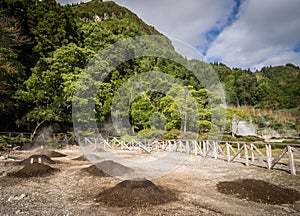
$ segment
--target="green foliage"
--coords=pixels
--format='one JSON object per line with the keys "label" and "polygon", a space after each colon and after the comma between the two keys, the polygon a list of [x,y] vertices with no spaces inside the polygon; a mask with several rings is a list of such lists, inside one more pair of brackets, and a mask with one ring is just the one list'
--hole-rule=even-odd
{"label": "green foliage", "polygon": [[179,138],[180,132],[180,130],[176,129],[171,129],[170,131],[166,131],[163,136],[164,139],[175,139]]}
{"label": "green foliage", "polygon": [[166,124],[166,119],[162,114],[158,112],[154,112],[150,117],[149,119],[149,123],[151,127],[152,128],[160,130],[165,130]]}
{"label": "green foliage", "polygon": [[141,130],[138,134],[137,137],[140,139],[162,139],[164,135],[164,130],[147,129],[143,129],[145,130]]}
{"label": "green foliage", "polygon": [[[203,137],[212,132],[217,133],[225,123],[228,132],[234,134],[240,120],[248,120],[249,116],[241,111],[228,109],[225,120],[225,109],[218,106],[222,100],[216,93],[209,91],[215,87],[214,72],[210,66],[199,60],[187,60],[175,52],[170,40],[166,38],[159,46],[153,46],[155,50],[175,58],[188,67],[186,68],[172,60],[150,56],[125,61],[109,74],[103,72],[107,64],[117,59],[125,59],[133,54],[133,46],[124,52],[118,50],[105,61],[94,61],[94,67],[90,67],[91,74],[82,74],[84,68],[89,60],[98,52],[122,39],[142,35],[161,35],[157,30],[147,25],[133,13],[113,2],[96,0],[86,3],[62,6],[54,0],[3,0],[0,4],[0,34],[0,118],[5,124],[0,126],[1,131],[16,127],[8,122],[17,121],[26,130],[36,130],[43,124],[59,123],[65,127],[71,126],[72,102],[84,106],[95,104],[95,117],[100,126],[110,121],[113,116],[123,121],[128,117],[132,126],[129,133],[138,132],[139,136],[171,138],[189,138],[195,136],[194,132],[199,130]],[[221,63],[212,65],[225,89],[228,104],[236,106],[250,105],[261,108],[280,109],[298,109],[300,100],[299,67],[289,64],[285,66],[267,67],[254,73],[248,70],[232,69]],[[148,83],[145,92],[129,100],[122,92],[116,100],[114,96],[127,80],[134,76],[149,71],[161,71],[181,81],[184,88],[161,80],[161,92],[167,92],[166,94],[150,90],[156,83]],[[300,114],[295,114],[296,123],[275,121],[271,116],[255,117],[254,121],[261,127],[297,129]],[[98,89],[96,95],[73,95],[76,86],[84,92],[92,85]],[[74,113],[81,123],[87,124],[95,119],[91,119],[83,113]],[[122,110],[118,113],[111,113],[113,101]],[[123,90],[132,92],[133,86],[129,85]],[[94,77],[103,78],[103,83],[96,82]],[[199,71],[198,78],[191,71]],[[81,83],[77,83],[79,76],[83,76]],[[91,72],[97,68],[98,73]],[[185,131],[180,135],[180,130]]]}
{"label": "green foliage", "polygon": [[151,116],[155,111],[155,109],[150,100],[146,97],[140,96],[132,103],[131,110],[131,115],[132,123],[138,131],[142,129],[150,128],[149,127],[149,120]]}
{"label": "green foliage", "polygon": [[45,0],[41,1],[35,1],[34,4],[30,4],[27,9],[27,21],[29,29],[30,34],[34,37],[35,43],[33,50],[41,56],[48,56],[48,53],[52,52],[55,50],[72,42],[76,43],[78,38],[75,20],[72,12],[70,7],[68,6],[63,7],[57,4],[55,0]]}
{"label": "green foliage", "polygon": [[231,69],[223,64],[214,64],[213,66],[215,70],[218,74],[221,81],[225,86],[226,98],[228,103],[235,106],[250,105],[255,105],[257,101],[257,81],[254,72],[238,69]]}
{"label": "green foliage", "polygon": [[6,147],[9,142],[8,143],[9,138],[6,136],[0,136],[0,149],[2,147]]}
{"label": "green foliage", "polygon": [[[137,17],[138,16],[127,9],[118,5],[112,1],[104,2],[100,0],[92,0],[92,1],[72,6],[74,12],[80,20],[87,22],[103,22],[103,26],[110,28],[111,31],[119,35],[124,33],[125,30],[130,36],[135,36],[145,34],[152,35],[160,35],[160,33],[152,27],[144,23],[141,19]],[[135,29],[131,28],[131,26],[135,26]],[[118,23],[122,23],[122,27],[120,24]]]}
{"label": "green foliage", "polygon": [[28,122],[34,122],[38,128],[44,121],[51,122],[63,122],[68,123],[70,122],[71,104],[74,90],[78,77],[82,70],[82,68],[94,54],[94,52],[88,49],[78,47],[74,44],[70,44],[68,45],[56,50],[51,57],[40,59],[37,64],[32,70],[32,74],[25,83],[27,89],[23,90],[19,90],[16,94],[19,99],[33,105],[32,106],[32,110],[27,113],[19,122],[20,125]]}
{"label": "green foliage", "polygon": [[[264,142],[264,139],[259,137],[253,136],[246,136],[232,137],[232,135],[230,134],[224,134],[222,138],[222,141],[234,141],[239,142],[237,141],[246,142]],[[260,146],[263,147],[265,147],[265,145]],[[258,144],[257,146],[259,146]]]}
{"label": "green foliage", "polygon": [[19,113],[22,113],[14,97],[14,94],[16,90],[21,88],[25,78],[25,73],[24,66],[18,61],[18,57],[17,53],[12,47],[17,47],[26,42],[26,38],[21,34],[20,29],[15,19],[8,17],[0,10],[0,118],[2,123],[0,126],[0,130],[4,130],[6,129],[15,127],[14,123]]}
{"label": "green foliage", "polygon": [[[174,100],[172,100],[173,104],[164,105],[165,107],[165,111],[168,111],[169,120],[174,121],[172,110],[169,109],[169,107],[173,108],[178,110],[177,115],[177,121],[176,125],[181,125],[181,129],[183,129],[184,132],[189,131],[195,131],[197,127],[196,123],[198,118],[197,107],[196,103],[194,99],[187,88],[183,88],[183,87],[177,84],[174,84],[170,89],[166,95],[170,95],[166,97],[170,97]],[[169,127],[170,129],[170,124]]]}
{"label": "green foliage", "polygon": [[221,81],[224,84],[227,98],[227,103],[236,106],[250,105],[259,108],[269,108],[275,110],[288,108],[286,109],[297,108],[300,104],[300,78],[300,68],[291,64],[287,64],[286,66],[264,67],[260,71],[252,72],[248,70],[232,69],[223,64],[213,64],[214,69],[218,74]]}
{"label": "green foliage", "polygon": [[259,92],[259,103],[256,104],[256,106],[262,108],[280,109],[289,108],[287,109],[298,107],[300,104],[300,68],[294,66],[290,64],[285,65],[287,66],[266,67],[262,68],[261,72],[259,74],[258,88]]}
{"label": "green foliage", "polygon": [[239,125],[240,121],[245,120],[245,121],[249,121],[250,119],[250,115],[247,113],[245,111],[236,109],[228,108],[226,111],[227,123],[226,121],[227,132],[231,133],[233,137],[235,137],[238,130]]}

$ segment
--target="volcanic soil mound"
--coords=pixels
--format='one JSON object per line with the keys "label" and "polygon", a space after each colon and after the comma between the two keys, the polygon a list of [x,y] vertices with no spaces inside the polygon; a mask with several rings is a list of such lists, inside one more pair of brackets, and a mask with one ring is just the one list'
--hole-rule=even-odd
{"label": "volcanic soil mound", "polygon": [[107,152],[103,149],[105,148],[99,147],[98,147],[93,151],[96,152]]}
{"label": "volcanic soil mound", "polygon": [[88,160],[85,155],[82,155],[73,159],[71,160],[80,161],[88,161]]}
{"label": "volcanic soil mound", "polygon": [[224,194],[233,195],[241,199],[246,199],[252,201],[270,204],[291,204],[300,199],[300,193],[292,189],[280,187],[276,185],[269,183],[265,181],[252,179],[239,179],[234,181],[230,181],[218,182],[217,187],[218,191]]}
{"label": "volcanic soil mound", "polygon": [[10,173],[9,176],[21,178],[38,177],[50,175],[54,173],[55,172],[59,171],[59,169],[53,168],[45,164],[40,163],[36,163],[30,164],[31,163],[27,164],[24,167],[18,171],[14,173]]}
{"label": "volcanic soil mound", "polygon": [[135,179],[131,180],[126,180],[119,183],[115,186],[111,188],[105,190],[98,195],[95,202],[101,202],[108,206],[119,207],[145,207],[149,206],[162,204],[173,201],[177,200],[175,193],[168,190],[155,185],[155,184],[150,181],[146,179]]}
{"label": "volcanic soil mound", "polygon": [[30,164],[31,162],[35,163],[39,163],[39,159],[41,163],[51,164],[55,164],[56,162],[52,160],[49,156],[45,155],[34,155],[30,156],[30,157],[23,160],[19,162],[16,163],[24,165],[26,164]]}
{"label": "volcanic soil mound", "polygon": [[46,151],[42,151],[42,155],[43,154],[50,157],[64,157],[67,155],[57,152],[58,151],[48,150],[44,150]]}
{"label": "volcanic soil mound", "polygon": [[119,163],[115,162],[111,160],[107,160],[90,166],[86,168],[83,168],[83,170],[93,175],[98,176],[104,177],[111,176],[122,176],[130,173],[134,171],[130,168]]}
{"label": "volcanic soil mound", "polygon": [[83,171],[88,173],[94,176],[105,177],[109,177],[111,176],[101,170],[95,165],[92,165],[88,167],[82,169]]}

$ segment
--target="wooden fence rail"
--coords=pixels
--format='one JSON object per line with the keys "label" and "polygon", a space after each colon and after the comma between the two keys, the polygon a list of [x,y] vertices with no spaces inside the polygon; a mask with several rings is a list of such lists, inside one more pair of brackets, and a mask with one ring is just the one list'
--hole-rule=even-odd
{"label": "wooden fence rail", "polygon": [[[248,166],[252,165],[261,166],[270,169],[283,169],[295,175],[300,167],[300,144],[278,144],[247,142],[214,141],[212,140],[182,140],[178,139],[174,140],[125,140],[114,137],[104,139],[100,136],[75,137],[73,134],[54,134],[56,133],[49,134],[43,133],[35,136],[35,141],[41,141],[45,142],[52,141],[60,142],[66,144],[76,141],[82,145],[91,145],[96,148],[101,147],[105,149],[117,149],[127,151],[136,151],[149,153],[156,152],[171,151],[197,155],[206,158],[210,158],[226,160],[228,162],[241,162]],[[0,136],[3,135],[16,138],[28,138],[32,135],[29,133],[0,132]]]}

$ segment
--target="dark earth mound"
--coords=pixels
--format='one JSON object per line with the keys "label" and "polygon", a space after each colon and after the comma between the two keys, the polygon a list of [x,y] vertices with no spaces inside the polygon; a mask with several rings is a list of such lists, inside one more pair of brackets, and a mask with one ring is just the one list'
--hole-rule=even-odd
{"label": "dark earth mound", "polygon": [[93,151],[96,152],[107,152],[103,149],[105,148],[99,147],[98,147]]}
{"label": "dark earth mound", "polygon": [[291,204],[300,199],[300,193],[292,189],[285,188],[277,186],[278,185],[271,184],[265,181],[252,179],[239,179],[234,181],[228,181],[218,182],[217,187],[218,191],[224,194],[233,195],[241,199],[245,199],[251,201],[270,204]]}
{"label": "dark earth mound", "polygon": [[111,160],[106,160],[108,161],[103,161],[90,166],[91,167],[83,168],[83,170],[93,175],[98,176],[106,177],[107,176],[122,176],[130,173],[134,171],[130,168],[119,163],[115,162]]}
{"label": "dark earth mound", "polygon": [[73,159],[71,160],[82,161],[88,161],[88,160],[85,155],[82,155]]}
{"label": "dark earth mound", "polygon": [[45,155],[34,155],[30,156],[30,157],[23,160],[19,162],[16,163],[24,165],[26,164],[30,164],[33,158],[33,163],[39,163],[39,158],[42,158],[40,159],[42,163],[51,164],[55,164],[56,162],[52,160],[49,156]]}
{"label": "dark earth mound", "polygon": [[94,176],[105,177],[111,177],[111,176],[101,170],[95,165],[92,165],[88,167],[82,169],[83,171],[88,173]]}
{"label": "dark earth mound", "polygon": [[166,189],[161,188],[150,181],[146,179],[135,179],[131,180],[126,180],[119,183],[115,186],[111,188],[105,190],[98,195],[95,202],[101,202],[108,206],[119,207],[145,207],[154,205],[158,205],[177,200],[175,193],[172,192]]}
{"label": "dark earth mound", "polygon": [[41,154],[51,157],[64,157],[67,155],[58,152],[56,151],[50,150],[46,150],[41,152],[43,153]]}
{"label": "dark earth mound", "polygon": [[9,173],[9,176],[21,178],[38,177],[50,175],[54,173],[55,172],[59,171],[59,169],[53,168],[45,164],[39,163],[34,163],[32,164],[26,164],[23,168],[18,171],[14,173]]}

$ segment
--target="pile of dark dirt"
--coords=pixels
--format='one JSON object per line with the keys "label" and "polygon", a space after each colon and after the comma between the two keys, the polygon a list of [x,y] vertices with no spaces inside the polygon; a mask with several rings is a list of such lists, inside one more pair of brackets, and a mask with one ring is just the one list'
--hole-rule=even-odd
{"label": "pile of dark dirt", "polygon": [[134,170],[130,168],[119,163],[115,162],[111,160],[108,160],[95,164],[98,168],[107,173],[108,173],[113,176],[122,176],[130,173],[134,171]]}
{"label": "pile of dark dirt", "polygon": [[96,152],[107,152],[103,149],[105,148],[99,147],[98,147],[93,151]]}
{"label": "pile of dark dirt", "polygon": [[55,164],[56,162],[52,160],[49,156],[45,155],[34,155],[30,156],[30,157],[23,160],[19,162],[16,163],[23,165],[28,164],[30,164],[31,162],[36,163],[41,163],[39,162],[49,164]]}
{"label": "pile of dark dirt", "polygon": [[82,169],[83,171],[88,173],[94,176],[103,177],[112,177],[106,173],[98,168],[96,165],[92,165],[88,167]]}
{"label": "pile of dark dirt", "polygon": [[46,151],[42,151],[42,155],[43,154],[50,157],[64,157],[67,155],[57,152],[58,151],[48,150],[44,150]]}
{"label": "pile of dark dirt", "polygon": [[96,198],[96,202],[101,202],[108,206],[119,207],[144,207],[163,204],[173,201],[177,200],[175,193],[168,190],[155,185],[155,184],[150,181],[146,179],[134,179],[132,180],[126,180],[119,183],[112,188],[107,189],[100,193]]}
{"label": "pile of dark dirt", "polygon": [[88,161],[87,157],[84,155],[82,155],[73,159],[71,160],[82,161]]}
{"label": "pile of dark dirt", "polygon": [[107,160],[90,166],[86,168],[83,168],[83,170],[93,175],[98,176],[104,177],[111,176],[122,176],[130,173],[134,171],[130,168],[119,163],[115,162],[111,160]]}
{"label": "pile of dark dirt", "polygon": [[262,203],[273,204],[291,204],[300,199],[300,193],[292,189],[280,187],[276,185],[269,183],[265,181],[252,179],[239,179],[234,181],[230,181],[218,182],[217,187],[218,191],[224,194],[233,195],[239,198]]}
{"label": "pile of dark dirt", "polygon": [[9,176],[20,178],[39,177],[50,175],[54,173],[55,172],[59,171],[59,169],[53,168],[48,165],[40,163],[34,163],[32,164],[26,164],[23,168],[18,171],[14,173],[9,173]]}

